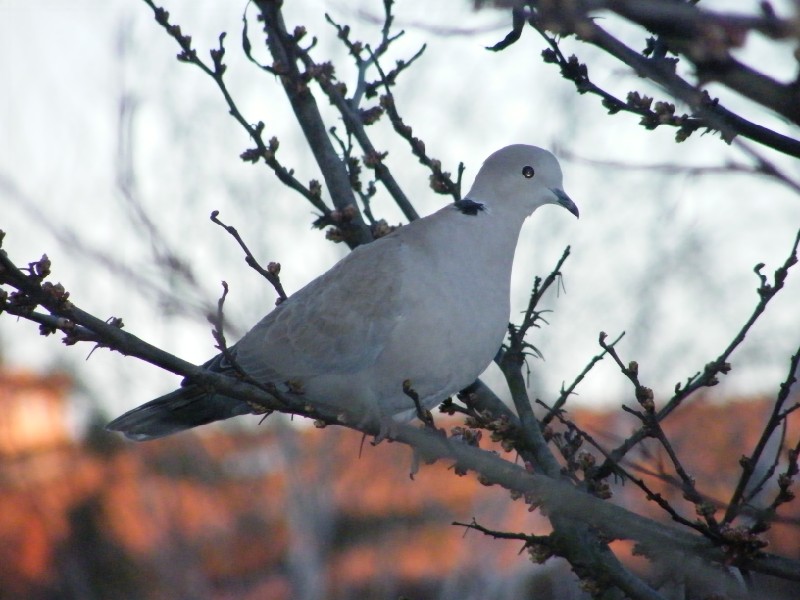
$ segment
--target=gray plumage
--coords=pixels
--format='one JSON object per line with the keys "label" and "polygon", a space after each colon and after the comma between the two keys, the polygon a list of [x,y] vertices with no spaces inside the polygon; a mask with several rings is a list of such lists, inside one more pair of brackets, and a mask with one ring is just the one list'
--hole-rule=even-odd
{"label": "gray plumage", "polygon": [[[555,157],[544,149],[525,145],[511,145],[488,157],[465,199],[411,223],[374,242],[358,248],[270,312],[230,349],[237,364],[255,379],[282,386],[289,381],[300,385],[305,402],[331,407],[352,416],[405,419],[414,415],[413,401],[403,392],[403,381],[408,379],[425,407],[432,407],[472,383],[492,360],[500,346],[508,325],[511,270],[520,229],[525,219],[543,204],[559,204],[578,217],[577,207],[563,191],[561,170]],[[107,426],[136,440],[151,439],[207,423],[253,412],[248,403],[216,393],[207,393],[190,384],[126,413]],[[230,367],[218,356],[204,365],[211,370],[225,372]]]}

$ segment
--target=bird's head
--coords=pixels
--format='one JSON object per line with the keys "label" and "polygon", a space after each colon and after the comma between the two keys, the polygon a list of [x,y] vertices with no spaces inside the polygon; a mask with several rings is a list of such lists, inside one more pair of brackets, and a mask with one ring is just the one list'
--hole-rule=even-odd
{"label": "bird's head", "polygon": [[578,208],[563,190],[561,169],[555,156],[548,151],[538,147],[520,144],[503,147],[488,157],[479,171],[472,187],[466,197],[485,204],[490,211],[494,208],[506,207],[523,210],[526,214],[530,214],[537,208],[545,204],[556,204],[565,208],[575,216],[579,216]]}

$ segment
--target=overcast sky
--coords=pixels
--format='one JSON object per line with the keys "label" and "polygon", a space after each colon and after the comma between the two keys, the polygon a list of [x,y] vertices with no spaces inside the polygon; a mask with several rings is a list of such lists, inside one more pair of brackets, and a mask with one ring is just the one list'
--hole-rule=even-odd
{"label": "overcast sky", "polygon": [[[237,156],[250,146],[243,130],[230,118],[215,84],[197,69],[174,60],[178,47],[154,22],[149,7],[135,0],[0,2],[0,79],[6,92],[0,95],[0,227],[8,233],[3,245],[18,264],[49,254],[55,279],[63,282],[78,305],[100,317],[121,316],[130,332],[196,363],[215,353],[201,307],[215,303],[223,278],[232,286],[226,313],[240,333],[272,307],[275,293],[247,268],[235,243],[207,219],[212,209],[238,228],[262,261],[279,260],[286,289],[295,290],[329,267],[345,253],[310,227],[314,211],[298,196],[282,187],[265,166],[243,163]],[[586,158],[620,162],[630,167],[615,168],[562,159],[566,189],[582,210],[579,222],[555,206],[542,208],[526,225],[519,245],[513,283],[515,312],[523,307],[534,275],[547,273],[568,243],[572,246],[562,293],[547,299],[550,323],[531,338],[547,359],[531,361],[533,395],[551,401],[597,351],[598,332],[628,333],[619,348],[624,359],[640,361],[642,381],[664,399],[677,382],[699,370],[728,344],[756,304],[754,265],[764,261],[770,274],[785,258],[800,222],[800,198],[767,179],[735,174],[694,176],[633,168],[649,164],[716,165],[745,160],[740,151],[707,134],[676,145],[671,130],[645,131],[631,115],[607,116],[595,97],[581,96],[538,56],[544,46],[533,30],[526,30],[519,42],[498,56],[483,49],[506,35],[511,19],[501,11],[472,12],[468,1],[397,2],[397,24],[407,31],[389,59],[408,58],[423,42],[429,46],[419,64],[405,73],[396,89],[398,109],[430,151],[452,171],[463,160],[468,185],[487,154],[511,142],[531,143]],[[278,84],[240,56],[242,3],[177,0],[165,4],[203,56],[227,30],[228,83],[249,121],[264,120],[267,134],[281,139],[281,158],[304,180],[319,176]],[[6,365],[42,371],[67,367],[110,413],[128,409],[177,385],[176,378],[133,360],[99,350],[85,363],[88,347],[66,348],[55,339],[37,337],[34,324],[0,316],[0,350]],[[724,396],[774,392],[800,339],[800,273],[796,273],[733,361],[734,370],[716,392]],[[353,75],[335,31],[321,18],[326,11],[366,41],[378,40],[382,2],[298,1],[286,3],[288,27],[301,23],[320,40],[313,54],[318,61],[333,60],[345,82]],[[383,122],[369,129],[377,146],[389,152],[388,163],[421,214],[432,212],[448,200],[427,189],[428,175]],[[589,64],[591,78],[621,97],[634,88],[664,98],[663,94],[589,47],[569,40],[564,46]],[[629,402],[632,392],[611,363],[600,366],[580,389],[580,402]],[[777,50],[753,35],[740,55],[755,64],[769,64],[774,76],[790,78],[796,68],[789,45]],[[758,122],[796,137],[797,130],[724,90],[715,90],[727,106]],[[166,274],[152,247],[169,248],[191,267],[194,284]],[[379,196],[372,209],[395,224],[403,220],[386,196]],[[639,49],[644,42],[611,18],[603,23]],[[791,176],[800,177],[798,162],[761,150]],[[267,61],[251,6],[251,38],[257,53]],[[708,5],[752,10],[757,2],[716,2]],[[131,175],[127,196],[119,185],[120,173]],[[177,305],[163,302],[169,295],[181,299]],[[143,227],[142,210],[155,229]]]}

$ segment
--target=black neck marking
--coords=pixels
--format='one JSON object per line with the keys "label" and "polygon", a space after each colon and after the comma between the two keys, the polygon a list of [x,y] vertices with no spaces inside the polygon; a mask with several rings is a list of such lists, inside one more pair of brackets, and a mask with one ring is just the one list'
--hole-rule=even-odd
{"label": "black neck marking", "polygon": [[472,200],[468,198],[464,198],[455,202],[453,206],[463,214],[471,216],[477,216],[479,212],[484,211],[486,206],[483,203]]}

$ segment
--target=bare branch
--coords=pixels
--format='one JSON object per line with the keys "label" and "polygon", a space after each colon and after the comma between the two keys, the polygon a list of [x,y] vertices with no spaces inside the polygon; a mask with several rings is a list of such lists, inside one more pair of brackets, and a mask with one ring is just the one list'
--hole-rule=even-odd
{"label": "bare branch", "polygon": [[722,522],[729,523],[735,519],[745,505],[744,496],[756,467],[759,463],[770,439],[779,425],[784,424],[787,414],[783,410],[792,387],[796,380],[795,376],[800,365],[800,347],[791,359],[787,376],[784,382],[780,385],[780,389],[775,401],[772,412],[757,443],[750,456],[742,456],[740,463],[742,474],[730,500]]}
{"label": "bare branch", "polygon": [[[386,155],[375,148],[365,131],[365,121],[372,122],[373,118],[366,115],[356,109],[354,104],[345,97],[346,89],[344,85],[335,81],[333,66],[329,63],[321,64],[315,63],[308,53],[297,46],[296,41],[285,37],[285,49],[277,55],[273,52],[273,56],[280,57],[289,54],[303,63],[309,77],[315,80],[341,115],[348,133],[353,135],[364,152],[364,164],[375,171],[377,179],[381,181],[407,219],[412,220],[418,218],[418,214],[383,161]],[[269,14],[265,13],[265,18],[277,17],[274,11],[279,11],[272,2],[260,2],[258,3],[271,6]],[[290,76],[295,76],[296,66],[293,71],[289,71]],[[297,112],[298,118],[302,120],[302,114]],[[309,139],[310,145],[314,141]]]}
{"label": "bare branch", "polygon": [[[718,382],[718,376],[730,371],[729,357],[744,340],[747,334],[764,311],[771,300],[784,286],[790,268],[798,262],[797,252],[800,241],[800,231],[798,231],[790,253],[783,265],[776,269],[772,283],[760,272],[765,265],[759,264],[754,269],[760,280],[760,285],[757,289],[759,300],[752,314],[724,351],[714,360],[706,365],[704,369],[688,379],[685,385],[676,384],[674,396],[654,415],[658,422],[662,421],[688,397],[701,388],[715,386]],[[641,427],[617,448],[611,452],[611,458],[607,460],[601,468],[601,473],[610,474],[612,465],[619,462],[627,452],[651,434],[646,427]],[[639,368],[632,363],[627,368],[617,356],[617,362],[622,372],[630,379],[633,371]],[[649,401],[652,402],[652,390],[648,394],[634,382],[638,400],[640,395],[644,396],[649,395]]]}
{"label": "bare branch", "polygon": [[718,165],[687,165],[671,163],[637,164],[629,162],[595,159],[579,156],[565,149],[558,149],[558,154],[574,161],[595,166],[629,171],[650,171],[668,174],[684,174],[692,176],[737,174],[748,175],[753,175],[775,179],[795,192],[800,193],[800,182],[793,180],[784,173],[778,170],[775,165],[745,145],[735,140],[736,145],[753,158],[755,165],[748,165],[743,163],[731,161]]}
{"label": "bare branch", "polygon": [[[607,352],[604,348],[601,353],[595,355],[573,381],[570,385],[565,388],[562,386],[561,393],[552,407],[548,407],[550,412],[541,419],[542,426],[546,426],[563,407],[569,397],[574,393],[578,386],[594,367],[598,363],[605,358]],[[612,348],[624,337],[626,332],[622,332],[618,337],[607,345]]]}
{"label": "bare branch", "polygon": [[[728,142],[740,135],[791,156],[800,157],[800,142],[750,121],[727,109],[717,100],[712,100],[705,90],[690,83],[675,72],[676,60],[665,57],[669,49],[681,52],[693,61],[702,81],[716,79],[796,122],[800,122],[796,86],[789,84],[784,85],[735,61],[728,53],[728,48],[736,43],[735,37],[726,40],[724,36],[731,31],[730,27],[761,27],[779,37],[794,29],[790,22],[782,22],[768,16],[763,19],[734,19],[724,23],[712,23],[718,18],[690,4],[654,2],[590,2],[562,3],[551,1],[535,3],[534,9],[515,8],[513,31],[491,50],[502,50],[515,42],[521,35],[525,22],[529,23],[545,37],[551,47],[543,54],[545,61],[559,64],[564,77],[575,82],[579,92],[599,95],[610,112],[628,111],[642,114],[644,127],[652,128],[665,123],[679,127],[677,140],[681,141],[698,128],[714,129]],[[558,42],[546,30],[559,35],[575,35],[582,41],[594,45],[630,67],[639,75],[651,79],[692,109],[693,116],[674,117],[675,107],[666,103],[657,104],[654,112],[650,111],[650,100],[645,103],[635,91],[624,102],[589,81],[587,68],[574,57],[567,59],[557,50]],[[657,29],[665,35],[648,40],[649,46],[643,54],[635,51],[600,27],[592,12],[601,9],[611,10],[651,30]],[[692,10],[692,28],[683,28],[673,22],[669,31],[661,29],[657,21],[635,15],[639,6],[639,13],[652,9],[681,11]]]}
{"label": "bare branch", "polygon": [[[269,0],[256,0],[262,19],[269,49],[274,61],[273,68],[279,75],[279,79],[325,180],[334,205],[340,211],[354,207],[354,213],[350,222],[337,224],[343,234],[343,240],[351,247],[372,241],[373,237],[368,226],[364,222],[356,205],[347,171],[335,151],[315,99],[308,86],[308,78],[315,75],[307,68],[306,74],[298,70],[298,61],[307,61],[308,53],[300,48],[298,41],[305,35],[305,28],[297,28],[291,36],[286,29],[280,3]],[[324,75],[320,73],[316,76],[318,82]]]}
{"label": "bare branch", "polygon": [[251,163],[263,159],[282,183],[300,194],[327,218],[331,210],[322,202],[320,195],[302,184],[294,176],[293,171],[287,169],[277,160],[276,155],[279,144],[277,138],[271,138],[267,144],[263,139],[264,122],[258,122],[255,126],[245,119],[229,92],[224,81],[226,66],[223,61],[225,50],[223,45],[225,34],[220,35],[218,48],[211,51],[212,63],[211,67],[200,59],[191,44],[191,37],[182,33],[180,26],[170,24],[168,12],[155,4],[152,0],[142,0],[153,10],[156,21],[177,41],[182,50],[178,55],[178,60],[197,66],[216,83],[226,102],[230,114],[243,127],[255,144],[255,148],[243,152],[240,158]]}
{"label": "bare branch", "polygon": [[[235,228],[224,224],[218,219],[219,211],[216,210],[212,212],[210,217],[211,221],[225,229],[237,242],[245,253],[245,259],[248,265],[264,277],[274,288],[278,294],[278,298],[275,304],[279,304],[288,298],[280,280],[280,263],[270,262],[266,270],[264,269],[255,258]],[[227,285],[225,285],[225,296],[227,293]]]}

